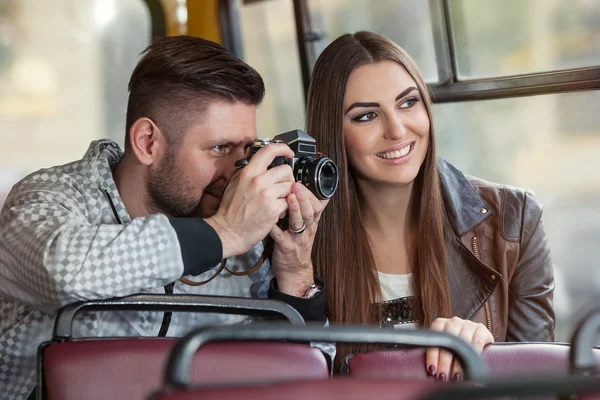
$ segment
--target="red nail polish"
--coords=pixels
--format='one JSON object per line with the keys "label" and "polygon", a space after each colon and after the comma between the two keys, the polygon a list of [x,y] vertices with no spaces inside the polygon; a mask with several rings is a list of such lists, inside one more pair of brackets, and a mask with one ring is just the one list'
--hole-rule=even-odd
{"label": "red nail polish", "polygon": [[436,370],[435,366],[431,365],[430,365],[428,369],[428,374],[432,376],[435,376],[436,374]]}

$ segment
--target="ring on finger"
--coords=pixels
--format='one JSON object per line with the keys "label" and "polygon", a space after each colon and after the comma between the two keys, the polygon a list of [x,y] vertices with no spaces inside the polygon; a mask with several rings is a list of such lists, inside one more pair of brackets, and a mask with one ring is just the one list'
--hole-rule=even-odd
{"label": "ring on finger", "polygon": [[293,229],[290,225],[290,228],[289,228],[291,232],[297,235],[303,233],[305,231],[306,227],[306,224],[303,220],[302,226],[298,229]]}

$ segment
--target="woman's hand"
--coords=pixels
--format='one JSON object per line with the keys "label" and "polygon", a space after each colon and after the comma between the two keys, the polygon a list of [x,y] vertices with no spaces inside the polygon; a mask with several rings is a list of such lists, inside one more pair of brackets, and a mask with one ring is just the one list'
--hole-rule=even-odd
{"label": "woman's hand", "polygon": [[[430,327],[431,330],[453,334],[471,344],[480,355],[486,345],[494,342],[493,337],[489,330],[482,324],[463,319],[456,317],[448,319],[444,318],[439,318],[433,321]],[[444,381],[450,380],[457,381],[462,380],[463,374],[462,368],[458,362],[449,351],[438,348],[428,348],[426,352],[426,369],[429,375],[435,376],[437,380]]]}

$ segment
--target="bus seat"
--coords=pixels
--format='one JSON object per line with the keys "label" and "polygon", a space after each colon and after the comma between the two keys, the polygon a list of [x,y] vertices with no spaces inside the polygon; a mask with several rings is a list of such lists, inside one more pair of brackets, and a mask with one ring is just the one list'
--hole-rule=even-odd
{"label": "bus seat", "polygon": [[[165,361],[177,339],[139,338],[76,341],[50,345],[44,349],[44,372],[47,398],[65,400],[73,399],[120,399],[139,400],[147,398],[152,392],[161,386]],[[259,379],[274,378],[290,381],[300,379],[329,379],[328,363],[320,350],[306,345],[289,343],[233,342],[215,342],[205,346],[196,353],[192,362],[191,374],[194,382],[209,384],[222,384],[233,381],[242,382]]]}
{"label": "bus seat", "polygon": [[600,377],[596,376],[572,375],[563,375],[529,378],[507,378],[490,381],[484,385],[446,385],[438,390],[427,393],[423,396],[419,396],[416,400],[483,400],[487,399],[494,400],[499,399],[542,400],[570,399],[589,400],[600,400]]}
{"label": "bus seat", "polygon": [[[177,339],[163,338],[73,338],[73,322],[77,314],[83,311],[111,311],[138,310],[168,312],[211,312],[285,319],[289,325],[305,325],[304,320],[296,310],[284,303],[272,300],[231,297],[187,295],[139,294],[116,299],[96,300],[74,303],[61,308],[56,317],[52,341],[41,344],[38,351],[37,386],[40,390],[39,399],[47,398],[59,400],[80,399],[143,399],[161,385],[165,361]],[[296,344],[278,343],[239,342],[235,343],[212,343],[193,357],[191,373],[198,382],[221,382],[242,377],[263,377],[282,376],[286,378],[298,377],[304,379],[329,376],[329,366],[325,357],[318,349]]]}
{"label": "bus seat", "polygon": [[342,400],[351,399],[366,399],[389,400],[415,399],[435,391],[444,386],[443,384],[434,380],[409,380],[405,381],[389,380],[367,380],[344,377],[338,377],[328,380],[283,382],[259,385],[249,385],[214,387],[188,388],[179,390],[165,391],[155,394],[150,400],[194,400],[198,399],[229,400],[278,400],[282,399],[291,400],[322,399]]}
{"label": "bus seat", "polygon": [[[569,371],[569,361],[570,345],[561,343],[495,343],[487,346],[482,353],[482,357],[488,366],[490,375],[493,378],[515,375],[521,376],[525,374],[532,376],[552,374],[562,374],[567,375]],[[342,365],[342,374],[347,374],[353,377],[370,378],[387,378],[424,379],[428,377],[425,366],[425,349],[420,349],[380,351],[347,356]],[[600,349],[594,349],[596,363],[600,368]]]}
{"label": "bus seat", "polygon": [[444,333],[425,330],[383,330],[377,327],[345,325],[315,326],[298,326],[270,324],[255,324],[241,327],[201,328],[189,333],[177,343],[171,352],[166,364],[163,388],[152,396],[152,400],[178,400],[202,398],[221,399],[300,399],[315,398],[340,399],[345,398],[410,399],[427,394],[441,387],[442,383],[434,380],[399,380],[365,379],[346,377],[316,380],[312,379],[289,382],[274,382],[274,379],[260,379],[250,384],[243,382],[219,386],[199,384],[193,380],[190,368],[196,352],[216,341],[230,340],[249,341],[275,341],[342,343],[361,343],[398,344],[414,346],[442,347],[448,350],[464,361],[466,384],[476,384],[487,381],[487,368],[482,360],[470,346],[457,337]]}

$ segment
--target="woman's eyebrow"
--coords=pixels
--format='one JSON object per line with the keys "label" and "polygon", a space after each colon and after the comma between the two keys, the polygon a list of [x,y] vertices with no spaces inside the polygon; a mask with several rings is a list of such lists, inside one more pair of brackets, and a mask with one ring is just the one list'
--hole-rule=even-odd
{"label": "woman's eyebrow", "polygon": [[[354,108],[361,107],[365,108],[370,107],[379,107],[380,105],[379,103],[373,102],[355,102],[347,108],[344,114],[346,114]],[[395,101],[397,101],[411,92],[415,90],[419,90],[415,87],[411,86],[406,89],[399,94],[395,99]]]}
{"label": "woman's eyebrow", "polygon": [[371,102],[356,102],[349,106],[347,110],[346,110],[344,114],[346,114],[351,110],[354,108],[361,107],[365,107],[363,108],[370,107],[379,107],[379,103]]}
{"label": "woman's eyebrow", "polygon": [[411,87],[413,86],[409,87],[403,91],[396,97],[395,101],[396,101],[402,98],[411,92],[415,90],[419,90],[415,87]]}

